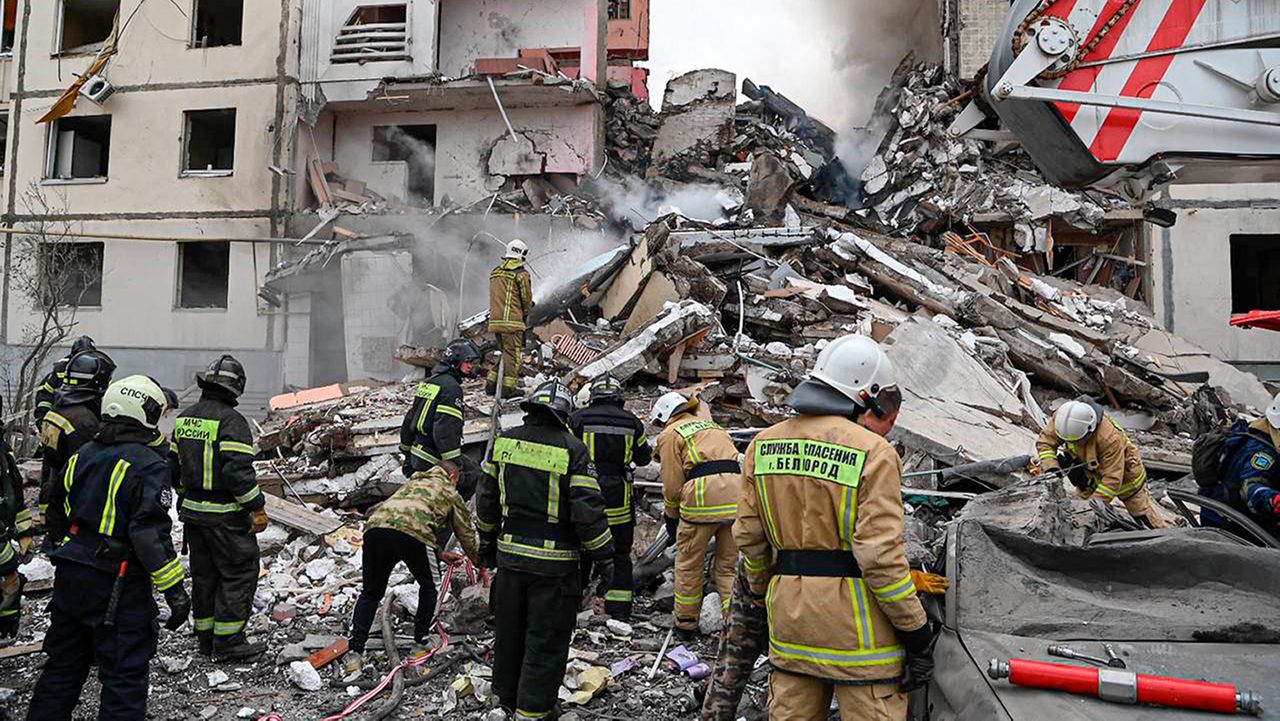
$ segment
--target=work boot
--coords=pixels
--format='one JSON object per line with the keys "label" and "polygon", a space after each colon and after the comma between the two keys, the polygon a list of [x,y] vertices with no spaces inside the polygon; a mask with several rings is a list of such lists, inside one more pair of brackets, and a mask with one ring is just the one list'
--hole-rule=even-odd
{"label": "work boot", "polygon": [[224,639],[215,638],[212,651],[214,661],[221,662],[231,662],[251,659],[264,653],[266,649],[266,644],[260,642],[252,643],[248,641],[245,635],[241,633]]}
{"label": "work boot", "polygon": [[688,629],[677,627],[674,630],[674,638],[682,643],[687,643],[695,641],[698,637],[698,631],[695,629]]}
{"label": "work boot", "polygon": [[364,661],[361,653],[357,651],[349,651],[343,658],[341,666],[340,673],[343,683],[351,683],[360,678],[364,665]]}
{"label": "work boot", "polygon": [[211,656],[213,651],[213,636],[212,632],[197,632],[198,650],[199,655],[207,657]]}

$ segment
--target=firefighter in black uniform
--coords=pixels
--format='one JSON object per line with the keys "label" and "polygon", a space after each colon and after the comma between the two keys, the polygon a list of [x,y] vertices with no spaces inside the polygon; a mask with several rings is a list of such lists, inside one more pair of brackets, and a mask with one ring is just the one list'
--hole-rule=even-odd
{"label": "firefighter in black uniform", "polygon": [[[414,402],[402,422],[400,449],[404,455],[403,471],[406,478],[440,465],[452,476],[457,475],[461,463],[462,449],[464,395],[462,385],[462,379],[475,377],[482,357],[477,347],[468,339],[457,339],[448,344],[440,363],[433,369],[432,375],[417,386]],[[473,489],[458,488],[465,498],[470,498]]]}
{"label": "firefighter in black uniform", "polygon": [[[25,505],[23,493],[23,478],[17,466],[17,462],[4,434],[0,430],[0,639],[16,636],[20,620],[21,602],[21,593],[24,580],[18,572],[18,567],[30,550],[33,533],[31,512]],[[3,416],[3,404],[0,400],[0,416]]]}
{"label": "firefighter in black uniform", "polygon": [[88,336],[81,336],[73,343],[69,354],[55,362],[53,368],[42,380],[35,393],[35,403],[34,418],[38,426],[45,414],[52,408],[56,392],[62,385],[65,379],[65,374],[70,358],[82,352],[95,349],[93,339]]}
{"label": "firefighter in black uniform", "polygon": [[[570,420],[570,428],[585,444],[594,463],[598,480],[605,502],[605,511],[613,538],[615,551],[612,578],[605,596],[605,610],[613,618],[625,621],[630,620],[633,598],[633,566],[631,556],[634,534],[635,517],[633,503],[632,469],[650,464],[653,453],[645,434],[643,422],[623,407],[623,387],[610,376],[604,376],[591,384],[589,405],[573,414]],[[589,574],[590,562],[585,562],[585,575]]]}
{"label": "firefighter in black uniform", "polygon": [[540,386],[520,407],[526,412],[523,425],[497,437],[476,493],[476,509],[482,559],[487,566],[499,568],[489,597],[496,622],[494,649],[493,690],[502,706],[515,712],[515,719],[542,719],[552,717],[564,672],[581,596],[580,560],[584,553],[595,561],[596,575],[607,585],[612,571],[613,543],[604,510],[604,501],[585,445],[566,428],[573,404],[567,389],[555,380]]}
{"label": "firefighter in black uniform", "polygon": [[183,586],[184,570],[172,545],[169,512],[173,499],[166,463],[151,447],[157,434],[156,425],[165,405],[161,388],[144,376],[131,376],[111,384],[102,400],[103,422],[95,438],[70,458],[49,499],[69,521],[69,539],[52,554],[56,569],[50,625],[43,644],[47,660],[32,696],[27,721],[70,721],[91,666],[97,665],[101,687],[98,720],[145,719],[150,665],[158,640],[157,608],[151,587],[162,593],[171,613],[165,627],[175,631],[189,616],[191,601]]}
{"label": "firefighter in black uniform", "polygon": [[245,634],[260,569],[256,534],[265,529],[268,522],[264,499],[252,464],[255,454],[248,421],[234,408],[247,385],[243,366],[230,355],[222,355],[195,379],[202,391],[200,401],[177,416],[173,438],[178,447],[182,480],[178,515],[184,523],[184,537],[190,558],[194,606],[193,623],[197,636],[199,653],[220,660],[241,660],[264,652],[265,644],[248,642]]}
{"label": "firefighter in black uniform", "polygon": [[62,472],[69,458],[96,435],[100,422],[102,395],[111,381],[116,366],[107,355],[97,350],[89,350],[76,355],[68,362],[62,385],[56,392],[53,407],[44,417],[41,424],[41,451],[42,463],[39,502],[39,512],[46,525],[45,547],[52,550],[66,537],[67,520],[58,508],[49,505],[50,492],[62,478]]}

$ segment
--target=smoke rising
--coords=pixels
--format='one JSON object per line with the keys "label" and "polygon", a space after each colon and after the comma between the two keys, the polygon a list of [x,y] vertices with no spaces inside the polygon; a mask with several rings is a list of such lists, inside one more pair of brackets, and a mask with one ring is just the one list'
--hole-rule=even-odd
{"label": "smoke rising", "polygon": [[741,193],[707,184],[690,184],[668,189],[630,176],[617,181],[606,179],[593,183],[592,191],[605,201],[612,209],[615,217],[626,219],[633,229],[639,231],[663,215],[676,212],[688,218],[708,222],[714,222],[726,217],[726,210],[739,206],[743,201]]}
{"label": "smoke rising", "polygon": [[[410,133],[400,126],[389,126],[378,130],[381,147],[375,146],[375,159],[402,161],[406,163],[407,180],[406,187],[408,197],[404,198],[405,202],[428,207],[434,205],[434,183],[436,159],[436,151],[433,138],[431,143]],[[409,126],[415,129],[422,126]],[[386,157],[377,157],[384,153]]]}

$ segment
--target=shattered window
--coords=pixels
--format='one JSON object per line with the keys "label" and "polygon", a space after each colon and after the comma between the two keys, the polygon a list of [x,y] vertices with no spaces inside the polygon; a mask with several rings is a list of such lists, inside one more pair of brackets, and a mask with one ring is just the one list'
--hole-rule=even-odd
{"label": "shattered window", "polygon": [[227,46],[236,46],[241,44],[244,12],[244,0],[196,0],[194,9],[192,47],[201,48]]}
{"label": "shattered window", "polygon": [[347,22],[338,32],[331,56],[331,63],[363,63],[373,61],[409,61],[407,14],[407,6],[403,4],[365,6],[359,7],[352,13]]}
{"label": "shattered window", "polygon": [[183,173],[189,175],[211,174],[224,175],[231,173],[234,165],[235,128],[236,109],[218,109],[211,110],[185,111],[185,116]]}
{"label": "shattered window", "polygon": [[608,9],[608,16],[609,20],[623,20],[630,19],[631,15],[631,5],[630,0],[609,0]]}
{"label": "shattered window", "polygon": [[49,160],[46,177],[52,179],[72,179],[105,178],[108,172],[111,120],[111,115],[70,117],[61,118],[54,123],[50,132],[50,145]]}
{"label": "shattered window", "polygon": [[58,48],[61,53],[70,54],[98,52],[112,32],[120,6],[120,0],[61,0],[60,32]]}
{"label": "shattered window", "polygon": [[213,241],[209,242],[179,242],[178,308],[189,309],[214,308],[223,310],[227,307],[229,276],[229,242]]}
{"label": "shattered window", "polygon": [[47,284],[46,290],[58,299],[58,305],[78,307],[102,305],[102,287],[104,242],[53,242],[40,245],[40,263],[43,270],[41,276]]}
{"label": "shattered window", "polygon": [[376,162],[403,162],[407,164],[408,176],[406,200],[413,200],[430,206],[434,201],[434,192],[436,125],[403,125],[399,126],[375,126],[374,131],[372,160]]}
{"label": "shattered window", "polygon": [[1232,313],[1244,313],[1254,310],[1280,310],[1280,282],[1275,281],[1280,275],[1280,235],[1257,235],[1242,234],[1230,236]]}
{"label": "shattered window", "polygon": [[12,53],[16,35],[16,25],[17,7],[19,0],[3,0],[2,16],[3,24],[2,36],[0,34],[0,54],[7,54]]}

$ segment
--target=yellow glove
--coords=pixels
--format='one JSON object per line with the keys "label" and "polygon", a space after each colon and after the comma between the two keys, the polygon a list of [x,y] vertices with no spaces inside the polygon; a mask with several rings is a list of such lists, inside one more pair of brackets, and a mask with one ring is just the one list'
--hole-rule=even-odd
{"label": "yellow glove", "polygon": [[250,512],[251,526],[251,532],[255,534],[260,533],[267,528],[269,521],[269,517],[264,508],[261,508]]}
{"label": "yellow glove", "polygon": [[1083,489],[1075,488],[1077,494],[1080,499],[1087,500],[1092,498],[1095,493],[1095,488],[1090,488]]}
{"label": "yellow glove", "polygon": [[19,557],[25,560],[29,559],[29,555],[34,542],[34,536],[24,536],[17,539],[19,551]]}
{"label": "yellow glove", "polygon": [[918,592],[933,595],[943,595],[949,587],[949,580],[944,576],[917,570],[911,570],[910,574],[915,587]]}

